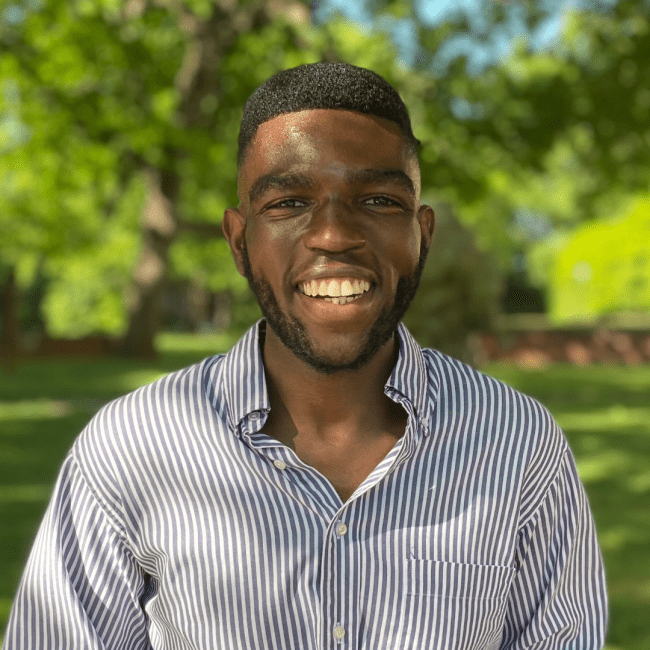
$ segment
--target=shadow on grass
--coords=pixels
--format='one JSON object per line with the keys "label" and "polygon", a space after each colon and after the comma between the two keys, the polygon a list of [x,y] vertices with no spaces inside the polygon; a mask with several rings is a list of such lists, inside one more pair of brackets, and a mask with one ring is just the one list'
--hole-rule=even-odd
{"label": "shadow on grass", "polygon": [[[58,470],[73,440],[90,417],[85,413],[73,413],[63,417],[26,417],[22,419],[3,417],[7,412],[6,402],[0,402],[0,523],[0,620],[0,630],[4,629],[9,612],[9,608],[37,529],[45,511]],[[42,403],[35,402],[36,410],[42,409]],[[22,401],[22,408],[26,409],[29,403]]]}

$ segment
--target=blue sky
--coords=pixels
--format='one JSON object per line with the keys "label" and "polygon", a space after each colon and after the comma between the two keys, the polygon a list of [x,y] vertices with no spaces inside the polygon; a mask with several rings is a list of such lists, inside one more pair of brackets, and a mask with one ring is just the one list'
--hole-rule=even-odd
{"label": "blue sky", "polygon": [[[458,55],[465,53],[468,57],[469,70],[477,72],[492,61],[506,55],[516,38],[530,38],[533,48],[538,49],[552,46],[561,32],[564,17],[569,8],[591,3],[587,0],[538,0],[539,4],[547,13],[547,17],[533,34],[528,34],[525,26],[523,10],[514,0],[492,0],[506,3],[510,14],[509,23],[492,32],[489,45],[479,44],[470,34],[456,37],[447,43],[439,53],[441,65]],[[467,16],[471,26],[478,31],[487,25],[481,9],[483,0],[419,0],[416,6],[419,20],[424,24],[433,25],[460,14]],[[354,21],[369,26],[373,20],[366,10],[363,0],[321,0],[315,12],[315,19],[325,21],[337,11]],[[412,63],[415,55],[414,25],[406,21],[393,21],[379,26],[392,33],[403,60],[407,63]],[[617,0],[601,0],[601,4],[612,4]]]}

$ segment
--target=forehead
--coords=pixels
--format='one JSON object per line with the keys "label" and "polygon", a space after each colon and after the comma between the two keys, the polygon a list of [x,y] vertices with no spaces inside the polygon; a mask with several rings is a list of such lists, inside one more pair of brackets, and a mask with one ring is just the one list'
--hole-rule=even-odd
{"label": "forehead", "polygon": [[300,172],[339,171],[356,168],[400,168],[411,176],[416,186],[419,181],[418,160],[396,123],[382,118],[345,110],[315,109],[279,115],[261,124],[249,146],[240,169],[239,179],[240,191],[251,185],[259,175],[284,171]]}

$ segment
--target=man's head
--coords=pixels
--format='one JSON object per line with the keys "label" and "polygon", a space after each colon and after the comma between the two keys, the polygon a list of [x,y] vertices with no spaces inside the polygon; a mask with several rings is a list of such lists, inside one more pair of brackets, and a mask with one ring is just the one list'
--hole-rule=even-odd
{"label": "man's head", "polygon": [[344,64],[314,64],[278,73],[259,88],[247,102],[240,135],[239,208],[226,210],[223,226],[240,273],[248,279],[269,325],[266,344],[278,342],[311,367],[323,373],[360,368],[392,341],[393,334],[416,290],[433,231],[433,211],[419,202],[420,181],[417,146],[405,107],[395,90],[375,73]]}

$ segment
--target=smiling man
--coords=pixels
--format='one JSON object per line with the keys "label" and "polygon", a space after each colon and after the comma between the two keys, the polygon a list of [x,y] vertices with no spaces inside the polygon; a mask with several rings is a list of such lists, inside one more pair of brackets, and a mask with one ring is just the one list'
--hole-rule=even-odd
{"label": "smiling man", "polygon": [[434,211],[421,203],[418,146],[404,105],[394,89],[375,73],[346,64],[322,63],[280,72],[259,88],[246,103],[239,141],[239,207],[227,210],[222,224],[239,272],[247,278],[265,315],[230,352],[173,374],[104,407],[78,439],[65,462],[21,584],[7,631],[5,648],[239,649],[590,650],[601,649],[607,615],[602,564],[588,505],[566,441],[548,412],[537,402],[439,352],[420,348],[400,322],[416,291],[434,229]]}

